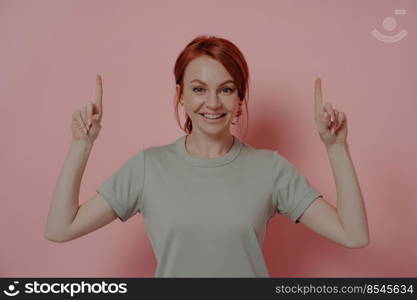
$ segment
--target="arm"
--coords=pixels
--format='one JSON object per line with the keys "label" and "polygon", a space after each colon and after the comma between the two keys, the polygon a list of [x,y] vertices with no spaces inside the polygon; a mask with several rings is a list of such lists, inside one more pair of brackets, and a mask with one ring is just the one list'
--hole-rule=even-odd
{"label": "arm", "polygon": [[366,212],[364,203],[358,180],[350,154],[348,144],[338,144],[326,147],[336,186],[337,198],[337,214],[349,240],[354,244],[352,245],[365,246],[369,243],[369,236]]}
{"label": "arm", "polygon": [[321,198],[313,202],[306,210],[300,219],[300,221],[316,232],[326,237],[341,243],[351,248],[364,247],[369,243],[369,234],[366,213],[364,203],[359,184],[350,155],[347,140],[347,122],[345,114],[334,109],[330,103],[322,103],[321,79],[316,79],[315,86],[315,119],[320,137],[325,146],[331,166],[336,186],[337,196],[337,209],[325,201]]}
{"label": "arm", "polygon": [[103,226],[116,218],[116,214],[101,195],[97,195],[79,207],[79,193],[81,181],[93,144],[101,129],[101,121],[103,113],[102,96],[103,92],[101,75],[96,75],[96,103],[89,102],[87,106],[74,112],[71,125],[72,133],[73,137],[68,154],[66,158],[55,188],[50,206],[45,233],[45,237],[49,240],[59,242],[67,241],[88,233],[98,228]]}
{"label": "arm", "polygon": [[45,237],[49,240],[56,242],[66,242],[77,238],[87,234],[111,222],[117,218],[117,214],[103,197],[100,193],[84,203],[80,206],[78,199],[81,180],[92,145],[92,144],[73,141],[71,145],[69,154],[65,162],[55,189],[49,212],[45,233]]}
{"label": "arm", "polygon": [[347,247],[352,248],[365,247],[369,242],[369,238],[368,227],[364,203],[359,184],[351,158],[347,144],[345,145],[337,145],[333,147],[326,147],[334,178],[336,184],[337,198],[337,209],[322,198],[315,200],[306,210],[300,218],[299,221],[315,232],[327,238]]}
{"label": "arm", "polygon": [[57,182],[50,205],[47,221],[47,225],[45,231],[45,235],[48,240],[59,240],[64,234],[72,222],[76,215],[79,207],[79,193],[82,176],[84,172],[88,158],[90,154],[93,144],[82,140],[72,140],[71,143],[70,148]]}

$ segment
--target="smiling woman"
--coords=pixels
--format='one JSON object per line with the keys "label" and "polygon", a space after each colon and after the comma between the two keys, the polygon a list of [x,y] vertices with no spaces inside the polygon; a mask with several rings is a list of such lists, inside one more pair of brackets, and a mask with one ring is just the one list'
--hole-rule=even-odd
{"label": "smiling woman", "polygon": [[316,81],[316,120],[321,138],[325,142],[336,178],[339,199],[337,210],[328,204],[297,168],[275,150],[254,148],[229,132],[233,119],[240,116],[242,104],[247,102],[249,72],[244,57],[234,44],[222,38],[200,36],[187,45],[177,59],[174,70],[176,85],[175,106],[178,114],[178,104],[182,103],[186,114],[186,122],[182,128],[187,134],[168,144],[140,149],[96,189],[98,195],[79,206],[78,197],[82,175],[93,143],[101,127],[100,123],[103,110],[101,77],[97,78],[97,102],[87,106],[86,111],[74,112],[74,141],[55,190],[48,219],[46,238],[58,242],[69,241],[93,231],[118,218],[124,222],[139,213],[143,216],[157,259],[156,277],[268,277],[269,273],[261,251],[268,222],[277,213],[287,216],[295,224],[302,223],[319,234],[341,245],[352,248],[364,246],[367,242],[366,224],[359,188],[345,143],[347,131],[346,121],[327,104],[322,103],[320,82]]}
{"label": "smiling woman", "polygon": [[[181,128],[189,135],[196,126],[198,131],[211,130],[212,134],[224,134],[230,125],[236,125],[234,118],[238,120],[242,112],[241,106],[244,102],[247,111],[247,105],[249,90],[249,70],[243,54],[232,42],[222,38],[210,36],[198,36],[187,45],[179,55],[175,64],[174,73],[177,89],[174,103],[177,121]],[[185,107],[185,124],[181,126],[178,110],[179,103]],[[220,128],[208,129],[203,124],[218,124]],[[216,119],[220,114],[220,118]]]}

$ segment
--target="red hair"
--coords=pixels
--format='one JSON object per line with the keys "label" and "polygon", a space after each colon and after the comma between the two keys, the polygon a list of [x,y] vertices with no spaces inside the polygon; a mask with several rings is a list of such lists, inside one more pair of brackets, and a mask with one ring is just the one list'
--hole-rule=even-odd
{"label": "red hair", "polygon": [[[243,54],[233,43],[223,38],[213,36],[199,35],[190,42],[182,51],[177,58],[174,67],[174,73],[176,84],[180,84],[180,91],[174,101],[174,106],[176,114],[176,119],[181,129],[185,131],[188,135],[192,130],[192,122],[187,114],[184,126],[182,128],[179,118],[178,107],[179,109],[179,100],[183,92],[183,81],[185,70],[190,61],[202,55],[206,55],[220,62],[232,77],[236,83],[240,104],[245,103],[246,111],[247,113],[247,104],[249,92],[249,69]],[[236,116],[239,118],[241,114],[241,109]],[[231,123],[234,125],[237,123]]]}

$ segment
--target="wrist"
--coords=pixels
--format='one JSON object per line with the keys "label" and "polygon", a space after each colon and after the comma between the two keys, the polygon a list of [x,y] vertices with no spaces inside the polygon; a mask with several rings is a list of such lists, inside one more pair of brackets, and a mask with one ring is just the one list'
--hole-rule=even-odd
{"label": "wrist", "polygon": [[348,150],[348,143],[346,142],[344,143],[339,143],[335,144],[325,145],[326,150],[329,152],[329,151],[333,151]]}
{"label": "wrist", "polygon": [[79,148],[88,148],[88,149],[92,148],[93,144],[94,143],[88,140],[76,139],[72,139],[71,144],[71,146]]}

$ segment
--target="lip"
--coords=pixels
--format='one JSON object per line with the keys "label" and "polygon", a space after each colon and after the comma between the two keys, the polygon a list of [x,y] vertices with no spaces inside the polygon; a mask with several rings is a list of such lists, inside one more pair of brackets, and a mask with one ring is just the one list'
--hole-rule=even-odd
{"label": "lip", "polygon": [[226,115],[218,119],[209,119],[204,117],[203,114],[203,113],[198,114],[201,115],[201,116],[206,122],[211,123],[216,123],[220,122],[225,119],[225,118],[227,114],[228,113],[221,113]]}
{"label": "lip", "polygon": [[199,114],[210,114],[215,115],[220,114],[224,114],[227,112],[216,113],[204,112]]}

